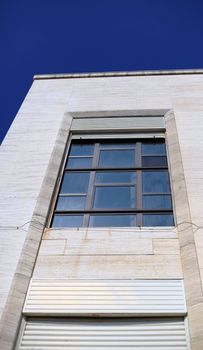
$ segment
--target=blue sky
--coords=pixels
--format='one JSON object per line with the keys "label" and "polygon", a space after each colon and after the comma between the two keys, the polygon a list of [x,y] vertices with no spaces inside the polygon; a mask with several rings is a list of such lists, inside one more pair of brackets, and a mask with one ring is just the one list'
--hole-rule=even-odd
{"label": "blue sky", "polygon": [[18,110],[32,82],[33,74],[80,72],[173,69],[203,68],[203,0],[197,0],[46,0],[0,0],[0,56],[1,78],[0,140],[2,140]]}

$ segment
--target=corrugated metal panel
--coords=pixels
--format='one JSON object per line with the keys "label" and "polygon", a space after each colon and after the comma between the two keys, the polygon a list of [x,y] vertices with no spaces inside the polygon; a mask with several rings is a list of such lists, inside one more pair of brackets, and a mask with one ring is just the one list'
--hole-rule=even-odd
{"label": "corrugated metal panel", "polygon": [[165,127],[164,121],[164,117],[160,116],[147,116],[139,117],[136,116],[132,117],[108,117],[98,118],[100,117],[94,118],[74,118],[71,127],[71,131],[108,131],[123,130],[121,131],[130,130],[155,130],[164,129]]}
{"label": "corrugated metal panel", "polygon": [[57,350],[67,349],[71,350],[78,349],[89,349],[93,350],[110,349],[112,350],[121,349],[152,350],[152,349],[171,350],[184,350],[188,349],[187,345],[185,328],[183,319],[164,318],[160,319],[107,319],[103,318],[91,319],[73,319],[28,319],[19,350],[48,350],[52,349]]}
{"label": "corrugated metal panel", "polygon": [[24,309],[24,314],[31,315],[96,315],[114,316],[115,315],[129,316],[138,315],[184,315],[186,312],[184,298],[184,292],[182,280],[62,280],[57,280],[33,279],[31,283]]}

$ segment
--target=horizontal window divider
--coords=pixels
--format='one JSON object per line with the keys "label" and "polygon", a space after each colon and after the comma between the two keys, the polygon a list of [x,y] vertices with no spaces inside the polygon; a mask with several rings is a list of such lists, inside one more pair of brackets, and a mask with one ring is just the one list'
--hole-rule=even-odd
{"label": "horizontal window divider", "polygon": [[150,170],[148,171],[155,170],[168,170],[168,166],[162,166],[164,165],[160,166],[151,166],[145,167],[147,166],[139,168],[139,170]]}
{"label": "horizontal window divider", "polygon": [[82,172],[99,171],[109,171],[107,172],[116,171],[125,171],[148,170],[150,171],[155,170],[168,170],[168,166],[152,166],[148,167],[122,167],[118,168],[108,167],[103,167],[85,168],[65,168],[65,172],[73,171]]}
{"label": "horizontal window divider", "polygon": [[154,214],[154,213],[159,214],[161,214],[159,215],[168,213],[169,214],[173,212],[173,210],[171,209],[147,209],[122,209],[124,208],[118,209],[112,209],[108,208],[102,209],[95,208],[97,209],[85,210],[80,210],[82,209],[74,210],[63,210],[65,211],[59,210],[55,210],[55,214],[61,215],[80,214],[80,215],[87,214],[98,214],[102,213],[106,214],[113,213],[117,213],[121,214],[121,213],[125,214],[132,213]]}
{"label": "horizontal window divider", "polygon": [[67,157],[70,159],[75,158],[93,158],[93,156],[91,155],[84,156],[86,155],[80,155],[82,156],[76,155],[78,156],[71,156]]}
{"label": "horizontal window divider", "polygon": [[97,187],[131,187],[135,188],[135,182],[133,183],[134,182],[128,183],[117,183],[115,182],[111,183],[107,183],[103,182],[105,183],[95,183],[94,186]]}
{"label": "horizontal window divider", "polygon": [[168,155],[164,154],[142,154],[142,157],[165,157]]}
{"label": "horizontal window divider", "polygon": [[86,193],[61,193],[60,192],[59,197],[65,197],[76,196],[74,197],[82,196],[84,197],[88,194]]}
{"label": "horizontal window divider", "polygon": [[156,196],[160,195],[167,196],[171,196],[171,193],[169,192],[144,192],[141,194],[146,195],[151,196],[149,195],[153,196],[158,195]]}
{"label": "horizontal window divider", "polygon": [[120,150],[118,151],[123,150],[135,150],[135,147],[131,146],[127,147],[128,146],[124,147],[116,147],[118,148],[114,147],[100,147],[99,149],[103,151]]}

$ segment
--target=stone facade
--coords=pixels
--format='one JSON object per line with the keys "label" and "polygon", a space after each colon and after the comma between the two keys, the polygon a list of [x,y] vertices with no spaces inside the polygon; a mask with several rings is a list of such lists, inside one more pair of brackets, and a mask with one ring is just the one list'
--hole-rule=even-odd
{"label": "stone facade", "polygon": [[[203,218],[202,212],[203,200],[203,121],[202,117],[203,107],[203,71],[195,72],[177,72],[135,73],[131,75],[75,76],[42,76],[36,77],[0,149],[0,159],[2,178],[0,187],[1,235],[0,293],[1,329],[1,349],[12,349],[16,341],[22,318],[22,310],[31,277],[36,278],[82,278],[177,279],[184,279],[191,348],[195,350],[203,350]],[[174,229],[161,228],[109,229],[72,229],[64,230],[48,229],[47,225],[50,213],[50,204],[60,176],[60,170],[73,119],[78,117],[83,118],[89,116],[97,118],[108,116],[116,117],[143,116],[163,115],[165,119],[166,131],[166,140],[176,225]]]}

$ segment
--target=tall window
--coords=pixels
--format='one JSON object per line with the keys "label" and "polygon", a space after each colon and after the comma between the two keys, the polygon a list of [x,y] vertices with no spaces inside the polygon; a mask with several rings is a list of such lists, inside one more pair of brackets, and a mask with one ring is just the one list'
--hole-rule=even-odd
{"label": "tall window", "polygon": [[72,142],[67,159],[63,176],[56,204],[52,221],[52,227],[117,227],[150,226],[171,226],[174,224],[173,219],[171,195],[166,154],[165,143],[163,139],[153,139],[148,140],[106,141],[102,140],[98,142]]}

